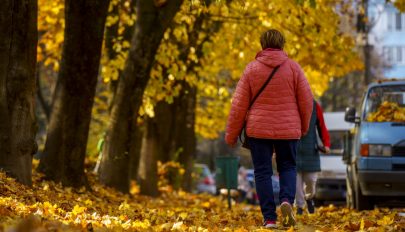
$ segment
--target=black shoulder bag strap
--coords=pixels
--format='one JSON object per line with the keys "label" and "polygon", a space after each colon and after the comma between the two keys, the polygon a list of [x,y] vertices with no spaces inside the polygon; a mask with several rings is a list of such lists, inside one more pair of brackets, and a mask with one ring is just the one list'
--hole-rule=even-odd
{"label": "black shoulder bag strap", "polygon": [[[248,114],[250,110],[256,100],[266,87],[273,77],[274,75],[277,71],[281,65],[279,65],[275,67],[267,79],[258,92],[254,97],[250,103],[249,107],[248,108],[247,112]],[[240,134],[239,138],[242,144],[244,144],[244,141],[242,141],[242,132],[245,131],[245,141],[246,139],[246,124],[247,120],[245,119],[243,128],[242,129],[240,133]]]}

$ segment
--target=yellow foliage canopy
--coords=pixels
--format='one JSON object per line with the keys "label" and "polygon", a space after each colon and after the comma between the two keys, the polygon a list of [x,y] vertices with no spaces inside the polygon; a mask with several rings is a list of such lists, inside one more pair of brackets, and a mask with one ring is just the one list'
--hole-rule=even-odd
{"label": "yellow foliage canopy", "polygon": [[[247,63],[254,59],[255,55],[260,49],[259,38],[262,32],[270,28],[278,29],[284,34],[287,40],[285,49],[290,58],[294,59],[302,66],[314,93],[319,98],[327,88],[330,78],[342,76],[347,73],[362,68],[362,63],[354,49],[354,38],[339,31],[339,16],[335,9],[335,4],[329,1],[317,1],[315,9],[308,3],[297,5],[295,0],[280,0],[254,1],[245,1],[243,8],[237,1],[229,7],[225,5],[214,6],[210,8],[211,20],[218,20],[223,21],[222,29],[214,35],[210,42],[204,46],[205,57],[198,61],[201,66],[199,74],[199,102],[204,104],[198,104],[196,123],[196,131],[205,137],[216,138],[219,132],[224,129],[230,106],[230,99],[235,85]],[[227,93],[225,98],[223,92],[224,87]],[[216,103],[206,103],[207,99]]]}
{"label": "yellow foliage canopy", "polygon": [[[198,1],[186,1],[174,20],[174,26],[166,32],[156,57],[156,64],[151,72],[151,78],[144,97],[144,103],[140,110],[140,115],[153,116],[155,103],[162,100],[171,102],[181,89],[179,82],[185,80],[198,89],[198,102],[195,128],[197,133],[207,138],[216,138],[219,132],[224,130],[233,90],[246,64],[251,61],[260,49],[258,38],[265,29],[274,28],[281,30],[287,37],[286,52],[302,66],[316,96],[320,96],[327,89],[330,78],[335,78],[362,67],[361,63],[353,49],[354,41],[352,37],[339,32],[339,18],[334,1],[318,0],[315,7],[311,7],[308,1],[298,5],[296,0],[267,0],[261,1],[247,0],[242,2],[234,1],[230,6],[220,1],[207,6]],[[52,66],[56,72],[59,67],[61,49],[63,41],[64,18],[64,0],[39,0],[39,14],[38,25],[40,33],[38,60],[43,61],[46,66]],[[123,70],[131,41],[124,41],[123,36],[126,27],[134,25],[136,18],[135,14],[131,13],[129,0],[112,0],[110,7],[110,12],[118,3],[120,8],[118,15],[111,13],[106,22],[107,27],[118,25],[118,36],[114,40],[113,49],[117,54],[112,60],[109,56],[104,48],[101,64],[101,76],[105,83],[118,79],[119,73]],[[202,51],[197,51],[195,46],[190,47],[189,32],[194,30],[194,24],[200,13],[209,16],[204,20],[203,29],[197,37],[197,44],[202,44]],[[179,59],[183,48],[189,48],[187,59]],[[219,23],[222,29],[215,33],[210,33],[209,29]],[[190,65],[198,67],[190,72]],[[197,52],[202,52],[203,56],[197,56]]]}
{"label": "yellow foliage canopy", "polygon": [[393,2],[394,6],[402,12],[405,12],[405,0],[391,0],[389,1]]}
{"label": "yellow foliage canopy", "polygon": [[44,66],[51,66],[55,71],[59,71],[59,63],[60,63],[62,47],[64,39],[64,30],[65,26],[64,13],[64,0],[38,0],[38,29],[39,35],[37,57],[37,62],[44,62]]}

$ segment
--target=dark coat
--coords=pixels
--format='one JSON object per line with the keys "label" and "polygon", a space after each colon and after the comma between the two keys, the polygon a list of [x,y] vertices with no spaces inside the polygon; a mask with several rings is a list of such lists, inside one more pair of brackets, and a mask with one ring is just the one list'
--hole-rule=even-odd
{"label": "dark coat", "polygon": [[321,170],[320,165],[320,156],[318,150],[318,143],[316,130],[317,126],[317,117],[316,106],[315,101],[313,105],[313,110],[310,122],[309,130],[307,134],[301,138],[298,145],[296,161],[297,167],[297,172],[318,172]]}

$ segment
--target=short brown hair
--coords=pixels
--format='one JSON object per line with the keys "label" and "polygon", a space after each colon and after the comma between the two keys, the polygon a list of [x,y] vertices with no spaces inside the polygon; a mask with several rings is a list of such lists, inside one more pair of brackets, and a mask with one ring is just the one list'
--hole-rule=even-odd
{"label": "short brown hair", "polygon": [[262,49],[271,48],[279,49],[283,49],[285,43],[285,39],[281,32],[278,32],[280,31],[274,29],[270,29],[262,34],[260,38],[260,44],[261,42]]}

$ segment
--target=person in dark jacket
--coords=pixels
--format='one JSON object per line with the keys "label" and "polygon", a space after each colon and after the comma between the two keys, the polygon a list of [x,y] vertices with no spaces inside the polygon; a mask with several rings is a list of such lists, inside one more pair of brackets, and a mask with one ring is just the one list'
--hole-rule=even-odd
{"label": "person in dark jacket", "polygon": [[[317,172],[321,171],[319,149],[326,153],[330,153],[330,137],[324,121],[322,108],[318,102],[314,101],[312,114],[308,133],[301,138],[298,148],[296,163],[297,163],[297,179],[296,196],[297,214],[302,214],[306,202],[308,211],[311,215],[315,210],[313,198],[314,198],[316,191]],[[323,144],[323,146],[318,145],[317,132]]]}

